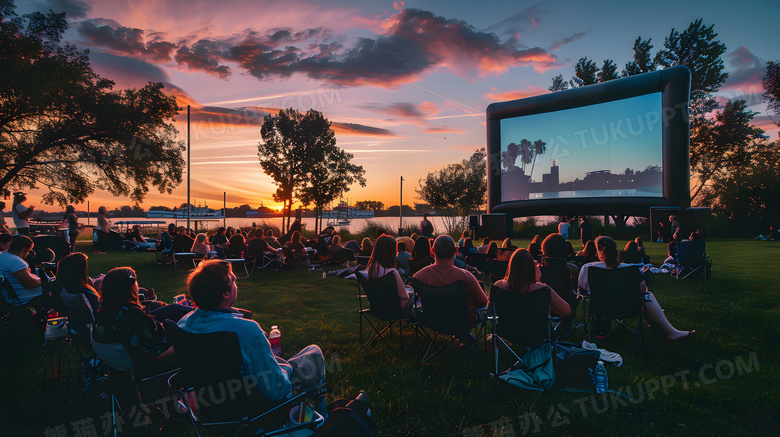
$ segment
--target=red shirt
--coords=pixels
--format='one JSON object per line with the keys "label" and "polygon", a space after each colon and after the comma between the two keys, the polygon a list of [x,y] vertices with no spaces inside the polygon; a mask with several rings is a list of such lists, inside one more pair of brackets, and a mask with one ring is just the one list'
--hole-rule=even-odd
{"label": "red shirt", "polygon": [[476,321],[476,309],[485,307],[488,303],[488,299],[477,280],[472,273],[453,265],[445,264],[434,264],[423,268],[413,276],[429,286],[438,287],[444,287],[461,280],[466,283],[470,324],[474,325]]}

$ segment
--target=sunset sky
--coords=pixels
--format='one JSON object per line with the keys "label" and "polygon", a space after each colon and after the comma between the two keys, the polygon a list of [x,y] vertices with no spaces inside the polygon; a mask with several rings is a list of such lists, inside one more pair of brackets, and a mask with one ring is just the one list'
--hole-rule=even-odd
{"label": "sunset sky", "polygon": [[[777,129],[765,112],[760,83],[767,61],[780,59],[773,32],[780,7],[776,0],[755,2],[658,0],[653,2],[552,0],[535,3],[515,1],[464,2],[433,0],[400,2],[352,0],[309,1],[229,0],[220,2],[197,0],[16,0],[18,14],[39,10],[66,11],[70,26],[64,39],[89,52],[94,71],[115,81],[118,88],[139,87],[148,81],[163,82],[183,106],[192,105],[192,199],[219,208],[226,190],[228,207],[244,204],[273,206],[274,182],[262,173],[256,156],[263,116],[288,106],[301,111],[316,109],[332,122],[339,146],[354,154],[356,163],[366,168],[367,187],[354,186],[345,196],[351,200],[379,200],[390,206],[399,202],[399,178],[404,176],[403,203],[413,205],[418,180],[427,173],[468,157],[474,150],[485,146],[485,109],[489,103],[547,93],[553,75],[573,76],[576,60],[585,55],[600,65],[606,57],[614,60],[620,71],[632,57],[635,37],[652,38],[655,54],[672,28],[682,31],[698,17],[713,26],[727,49],[724,59],[729,78],[719,94],[724,98],[747,98],[750,109],[762,113],[753,121],[777,140]],[[141,206],[178,205],[186,201],[185,182],[170,196],[152,192]],[[115,207],[132,202],[100,192],[91,198],[91,203]],[[186,109],[177,121],[181,139],[186,140]],[[30,204],[40,204],[40,197],[31,191]]]}

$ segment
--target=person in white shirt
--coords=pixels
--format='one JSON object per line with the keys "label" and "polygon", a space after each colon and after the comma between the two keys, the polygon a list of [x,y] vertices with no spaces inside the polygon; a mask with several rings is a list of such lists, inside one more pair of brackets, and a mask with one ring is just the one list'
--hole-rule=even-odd
{"label": "person in white shirt", "polygon": [[16,192],[14,195],[14,199],[12,209],[12,217],[17,234],[29,235],[29,223],[28,218],[32,216],[34,212],[34,206],[26,207],[22,204],[27,200],[26,194],[22,192]]}
{"label": "person in white shirt", "polygon": [[23,235],[17,235],[11,242],[8,250],[0,252],[0,275],[6,278],[13,288],[18,298],[18,302],[12,299],[3,290],[3,297],[10,303],[31,306],[37,309],[52,308],[53,304],[51,296],[43,294],[41,284],[41,279],[30,272],[29,266],[24,260],[34,246],[32,239]]}

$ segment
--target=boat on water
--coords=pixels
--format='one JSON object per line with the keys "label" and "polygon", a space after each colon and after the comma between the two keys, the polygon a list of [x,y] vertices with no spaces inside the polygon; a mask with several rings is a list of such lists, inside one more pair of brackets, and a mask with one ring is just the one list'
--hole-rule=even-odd
{"label": "boat on water", "polygon": [[[158,210],[153,210],[147,211],[146,216],[148,218],[164,218],[187,219],[187,208],[182,208],[180,209],[176,209],[172,211]],[[190,209],[190,218],[194,219],[197,218],[223,218],[223,214],[222,210],[216,210],[206,207],[196,207]]]}
{"label": "boat on water", "polygon": [[342,201],[334,209],[323,211],[322,216],[323,219],[354,219],[359,218],[361,219],[374,218],[374,211],[365,211],[352,208],[346,203]]}

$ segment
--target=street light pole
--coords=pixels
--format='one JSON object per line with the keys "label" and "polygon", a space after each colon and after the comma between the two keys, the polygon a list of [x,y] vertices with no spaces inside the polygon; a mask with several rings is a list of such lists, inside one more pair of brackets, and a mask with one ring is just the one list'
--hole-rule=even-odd
{"label": "street light pole", "polygon": [[404,179],[402,175],[400,178],[400,196],[399,217],[399,228],[398,235],[401,236],[403,226],[402,222],[403,216],[403,183]]}

